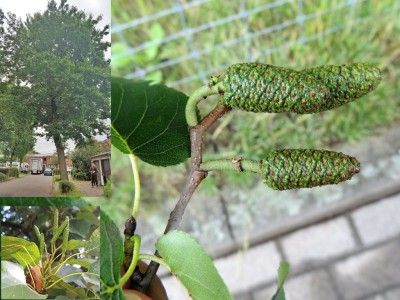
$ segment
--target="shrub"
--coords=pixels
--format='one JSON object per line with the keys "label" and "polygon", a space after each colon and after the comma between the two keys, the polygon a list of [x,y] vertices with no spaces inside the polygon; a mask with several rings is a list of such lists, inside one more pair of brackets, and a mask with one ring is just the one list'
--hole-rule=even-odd
{"label": "shrub", "polygon": [[9,169],[9,177],[14,177],[18,178],[19,176],[19,172],[18,168],[14,167],[13,167]]}
{"label": "shrub", "polygon": [[4,168],[0,168],[0,173],[6,175],[7,177],[9,173],[9,169]]}
{"label": "shrub", "polygon": [[77,180],[82,180],[87,181],[85,180],[90,180],[90,174],[89,177],[88,177],[87,173],[81,171],[77,171],[73,173],[73,178]]}
{"label": "shrub", "polygon": [[54,177],[54,181],[57,182],[61,181],[61,179],[60,175],[55,175]]}
{"label": "shrub", "polygon": [[111,197],[111,178],[108,178],[106,185],[105,184],[103,191],[104,189],[104,196],[108,198]]}
{"label": "shrub", "polygon": [[66,194],[70,192],[75,189],[75,188],[74,184],[68,181],[64,181],[62,180],[60,181],[59,182],[59,188],[62,194]]}
{"label": "shrub", "polygon": [[7,175],[2,172],[0,172],[0,182],[6,181],[8,177]]}

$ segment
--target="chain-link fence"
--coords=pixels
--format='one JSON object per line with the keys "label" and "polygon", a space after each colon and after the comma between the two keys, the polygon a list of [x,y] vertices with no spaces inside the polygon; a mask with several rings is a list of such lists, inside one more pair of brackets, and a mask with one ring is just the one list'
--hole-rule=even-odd
{"label": "chain-link fence", "polygon": [[[128,78],[145,78],[163,82],[172,87],[179,87],[184,90],[203,84],[211,74],[219,73],[233,63],[247,61],[279,62],[304,67],[298,62],[291,62],[290,51],[302,49],[301,45],[320,40],[339,31],[348,31],[355,27],[373,23],[378,18],[382,18],[389,13],[399,13],[400,1],[349,0],[333,1],[297,0],[260,1],[246,1],[242,0],[228,1],[197,0],[189,1],[181,0],[159,1],[121,1],[113,1],[113,24],[112,29],[114,74],[122,75]],[[285,59],[274,59],[273,55],[282,52],[288,54]],[[363,38],[347,32],[348,38]],[[325,42],[321,47],[327,47]],[[332,62],[336,59],[326,59]],[[340,51],[345,53],[347,49]]]}

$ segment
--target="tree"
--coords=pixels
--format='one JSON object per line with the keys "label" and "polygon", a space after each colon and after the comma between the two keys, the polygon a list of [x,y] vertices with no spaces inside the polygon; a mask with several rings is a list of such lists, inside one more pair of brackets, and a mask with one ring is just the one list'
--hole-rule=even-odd
{"label": "tree", "polygon": [[74,168],[73,174],[74,178],[86,180],[90,180],[91,176],[90,171],[91,157],[98,154],[102,152],[101,143],[95,140],[90,140],[85,143],[83,143],[76,148],[72,155],[73,168]]}
{"label": "tree", "polygon": [[7,85],[3,90],[3,92],[0,96],[0,105],[1,109],[0,120],[0,145],[5,156],[8,157],[11,165],[16,157],[21,163],[26,154],[33,149],[35,142],[33,117],[28,108],[24,104],[24,100],[29,92],[27,88]]}
{"label": "tree", "polygon": [[55,1],[51,0],[48,4],[46,11],[28,16],[25,22],[19,22],[10,14],[7,20],[10,28],[3,44],[8,44],[8,48],[3,46],[8,64],[7,71],[8,80],[20,85],[30,86],[30,96],[27,100],[27,105],[36,117],[35,126],[45,129],[43,135],[49,140],[53,140],[58,154],[61,179],[68,180],[65,158],[65,145],[67,140],[71,139],[78,143],[84,139],[99,134],[108,132],[105,121],[110,115],[110,61],[105,59],[104,55],[110,44],[102,39],[108,34],[109,29],[108,25],[101,29],[96,28],[102,16],[96,18],[67,4],[67,0],[62,0],[58,7]]}

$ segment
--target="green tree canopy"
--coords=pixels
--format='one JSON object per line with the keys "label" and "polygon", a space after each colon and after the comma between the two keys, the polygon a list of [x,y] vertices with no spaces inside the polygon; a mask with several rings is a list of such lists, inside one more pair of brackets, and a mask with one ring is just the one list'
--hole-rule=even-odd
{"label": "green tree canopy", "polygon": [[33,117],[28,107],[24,104],[24,100],[29,93],[29,89],[27,87],[9,86],[4,86],[0,95],[0,105],[1,109],[0,118],[0,147],[7,158],[9,159],[10,163],[16,159],[17,159],[21,162],[27,153],[32,150],[35,144],[34,124]]}
{"label": "green tree canopy", "polygon": [[90,171],[91,161],[91,157],[101,153],[102,149],[101,145],[98,141],[94,140],[88,140],[88,141],[77,146],[72,155],[73,169],[73,174],[74,178],[82,180],[90,180],[91,176]]}
{"label": "green tree canopy", "polygon": [[67,176],[64,151],[66,140],[71,139],[77,142],[95,135],[107,132],[105,121],[110,116],[110,62],[105,57],[105,53],[110,45],[104,39],[110,30],[108,25],[101,29],[96,28],[102,16],[95,17],[67,4],[67,0],[62,0],[58,6],[55,1],[51,0],[43,13],[36,13],[32,16],[28,15],[26,21],[20,22],[13,16],[9,14],[7,19],[9,28],[5,36],[3,49],[6,53],[8,79],[18,85],[30,86],[31,96],[26,99],[26,104],[36,117],[35,126],[43,128],[45,137],[54,141],[58,153],[61,178],[67,181]]}

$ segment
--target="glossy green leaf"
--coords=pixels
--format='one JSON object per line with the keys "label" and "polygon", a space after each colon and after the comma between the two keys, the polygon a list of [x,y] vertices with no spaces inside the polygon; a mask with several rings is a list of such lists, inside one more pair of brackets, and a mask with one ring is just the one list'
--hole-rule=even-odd
{"label": "glossy green leaf", "polygon": [[69,222],[69,230],[72,234],[73,233],[80,235],[83,238],[85,238],[87,233],[89,232],[91,224],[85,220],[79,219],[74,219],[70,221]]}
{"label": "glossy green leaf", "polygon": [[172,272],[181,282],[186,288],[192,299],[202,300],[217,299],[219,300],[232,299],[228,289],[220,276],[211,259],[193,237],[186,233],[181,231],[172,231],[162,237],[156,242],[156,247],[161,256],[170,267]]}
{"label": "glossy green leaf", "polygon": [[[68,291],[69,294],[76,296],[81,299],[86,299],[87,297],[86,293],[85,292],[82,288],[77,288],[72,286],[66,282],[62,280],[60,280],[55,286],[64,290]],[[52,276],[53,280],[57,281],[60,278],[56,276]],[[62,296],[58,296],[54,299],[61,299],[59,297],[64,297]]]}
{"label": "glossy green leaf", "polygon": [[272,298],[272,300],[286,300],[285,294],[284,290],[283,285],[287,276],[289,272],[289,263],[286,261],[282,261],[280,264],[278,271],[278,285],[277,290],[275,294]]}
{"label": "glossy green leaf", "polygon": [[68,241],[67,250],[72,250],[85,247],[87,243],[87,241],[75,240],[70,240]]}
{"label": "glossy green leaf", "polygon": [[47,295],[40,294],[28,287],[25,277],[23,269],[20,265],[7,261],[1,261],[1,299],[46,299]]}
{"label": "glossy green leaf", "polygon": [[90,224],[97,225],[98,225],[99,221],[97,217],[91,212],[83,212],[81,211],[77,213],[77,219],[83,219],[90,223]]}
{"label": "glossy green leaf", "polygon": [[124,153],[130,154],[133,153],[142,160],[150,164],[158,166],[166,166],[179,164],[187,159],[190,155],[190,142],[188,129],[185,117],[185,107],[188,97],[184,94],[160,84],[151,85],[149,82],[128,80],[114,77],[112,80],[112,144]]}
{"label": "glossy green leaf", "polygon": [[74,282],[80,279],[83,274],[82,270],[73,266],[69,265],[63,265],[59,270],[56,275],[64,281],[68,283],[70,282]]}
{"label": "glossy green leaf", "polygon": [[9,260],[13,258],[18,261],[18,262],[24,269],[28,265],[36,266],[39,262],[40,258],[40,253],[38,248],[36,244],[32,242],[29,242],[23,239],[14,237],[2,236],[1,239],[1,260]]}
{"label": "glossy green leaf", "polygon": [[72,265],[79,265],[83,267],[88,268],[93,264],[93,262],[86,258],[84,259],[72,259],[68,260],[68,263]]}
{"label": "glossy green leaf", "polygon": [[96,256],[100,256],[100,228],[97,228],[92,234],[87,243],[85,250],[87,250],[90,255]]}
{"label": "glossy green leaf", "polygon": [[96,274],[99,274],[100,276],[100,261],[94,261],[96,262],[92,263],[88,269],[88,272]]}
{"label": "glossy green leaf", "polygon": [[[100,215],[100,247],[101,255],[100,260],[101,278],[102,288],[103,290],[109,287],[113,287],[119,283],[123,256],[123,241],[118,228],[114,222],[101,210]],[[102,294],[102,299],[125,299],[121,288],[114,290],[112,294]]]}

